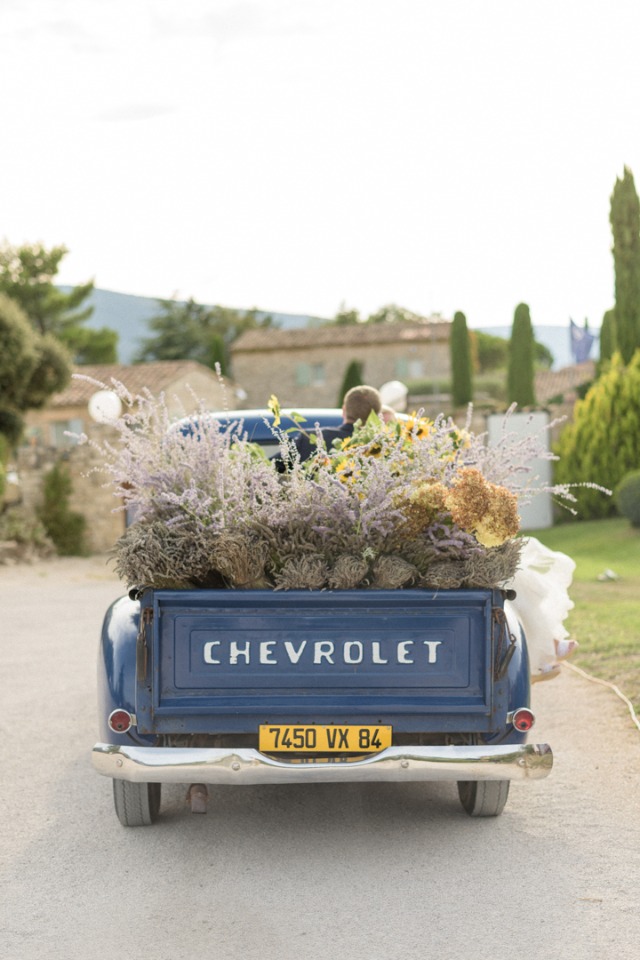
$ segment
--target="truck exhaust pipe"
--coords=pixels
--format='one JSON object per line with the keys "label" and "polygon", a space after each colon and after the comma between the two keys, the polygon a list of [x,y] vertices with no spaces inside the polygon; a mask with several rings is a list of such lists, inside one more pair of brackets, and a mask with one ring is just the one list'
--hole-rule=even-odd
{"label": "truck exhaust pipe", "polygon": [[190,785],[187,794],[187,801],[190,805],[192,814],[207,814],[208,793],[208,789],[206,785],[201,783],[195,783]]}

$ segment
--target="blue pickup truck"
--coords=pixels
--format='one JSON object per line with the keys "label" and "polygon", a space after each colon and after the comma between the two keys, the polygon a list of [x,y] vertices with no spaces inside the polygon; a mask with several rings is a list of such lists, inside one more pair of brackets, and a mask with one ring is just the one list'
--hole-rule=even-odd
{"label": "blue pickup truck", "polygon": [[[141,585],[110,606],[103,624],[98,677],[100,737],[91,754],[96,771],[112,779],[116,814],[124,826],[150,825],[159,815],[162,783],[179,783],[188,787],[193,812],[204,812],[209,785],[374,781],[455,781],[463,809],[474,818],[501,814],[512,781],[547,777],[553,764],[550,746],[525,742],[533,723],[526,638],[510,606],[510,592],[495,589],[301,590],[150,589]],[[251,439],[266,444],[273,439],[257,416],[254,423],[243,414]],[[322,424],[339,423],[339,411],[323,412]]]}

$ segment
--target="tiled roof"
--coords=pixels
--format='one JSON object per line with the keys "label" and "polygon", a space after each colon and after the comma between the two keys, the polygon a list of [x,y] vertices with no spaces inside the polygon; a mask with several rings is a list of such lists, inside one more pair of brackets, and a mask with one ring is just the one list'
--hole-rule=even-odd
{"label": "tiled roof", "polygon": [[[207,367],[195,361],[181,360],[179,361],[162,361],[130,365],[113,364],[83,365],[74,368],[74,373],[100,382],[108,388],[112,386],[112,379],[120,382],[134,395],[147,388],[154,396],[170,388],[177,380],[195,373],[201,373],[215,377],[215,373]],[[85,406],[92,395],[100,388],[94,383],[74,376],[66,388],[51,398],[50,405],[54,407]]]}
{"label": "tiled roof", "polygon": [[594,379],[595,373],[595,361],[587,361],[583,363],[562,368],[556,371],[539,371],[535,378],[535,391],[537,402],[543,404],[555,397],[562,396],[572,392],[578,387]]}
{"label": "tiled roof", "polygon": [[232,352],[297,349],[306,347],[345,346],[405,342],[418,342],[448,340],[451,322],[439,319],[417,323],[402,324],[388,323],[320,327],[289,330],[277,330],[271,329],[246,331],[233,344],[231,348]]}

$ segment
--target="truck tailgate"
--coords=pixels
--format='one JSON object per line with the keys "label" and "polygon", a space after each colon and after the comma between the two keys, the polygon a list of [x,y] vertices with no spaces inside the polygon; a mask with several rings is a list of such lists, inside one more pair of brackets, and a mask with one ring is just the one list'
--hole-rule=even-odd
{"label": "truck tailgate", "polygon": [[491,732],[503,690],[493,677],[501,635],[492,612],[503,605],[500,592],[488,590],[460,590],[431,593],[424,590],[307,592],[205,590],[181,591],[155,590],[143,595],[138,645],[137,724],[141,733],[254,732],[261,723],[392,723],[395,731],[448,732]]}

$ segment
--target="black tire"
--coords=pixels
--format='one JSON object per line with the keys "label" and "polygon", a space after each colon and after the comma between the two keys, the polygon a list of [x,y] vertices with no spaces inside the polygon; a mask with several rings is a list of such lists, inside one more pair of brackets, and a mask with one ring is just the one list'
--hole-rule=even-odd
{"label": "black tire", "polygon": [[114,779],[113,786],[114,805],[118,818],[123,826],[130,827],[151,825],[158,818],[161,798],[161,783],[138,783]]}
{"label": "black tire", "polygon": [[473,817],[491,817],[501,815],[509,794],[510,780],[501,781],[461,781],[457,784],[460,801],[467,814]]}

